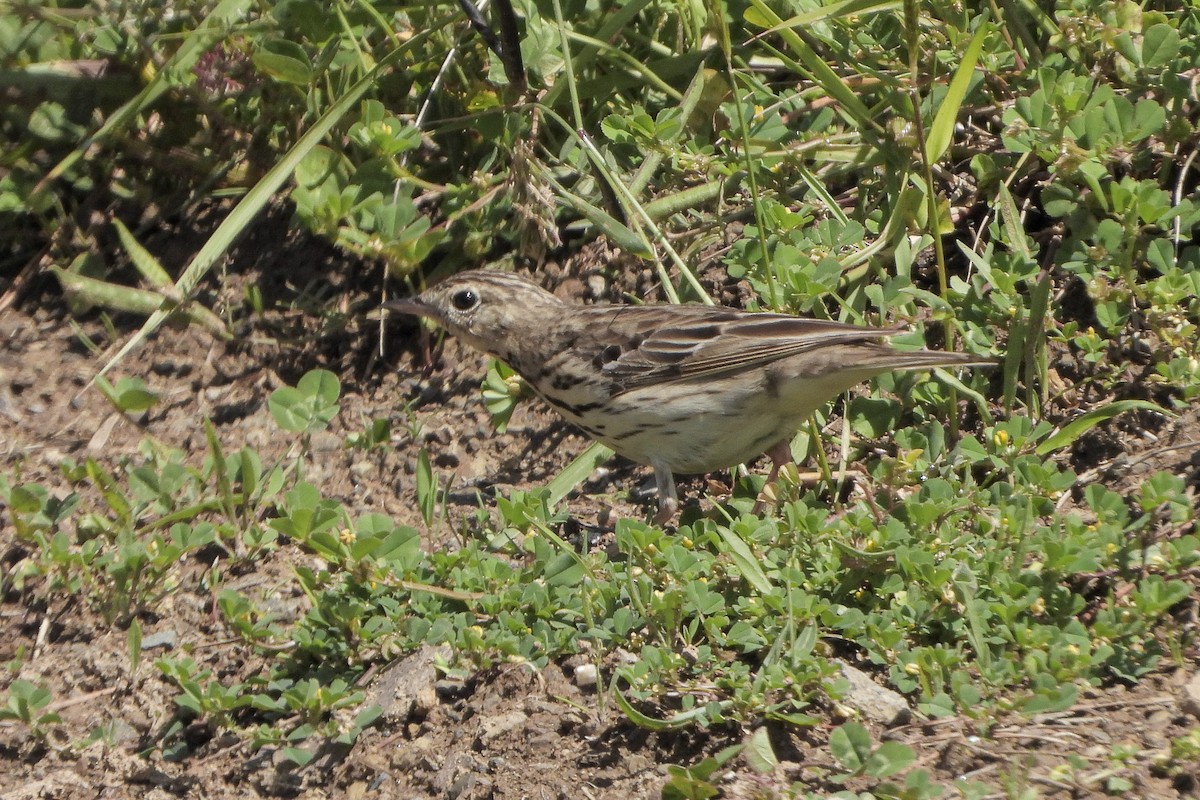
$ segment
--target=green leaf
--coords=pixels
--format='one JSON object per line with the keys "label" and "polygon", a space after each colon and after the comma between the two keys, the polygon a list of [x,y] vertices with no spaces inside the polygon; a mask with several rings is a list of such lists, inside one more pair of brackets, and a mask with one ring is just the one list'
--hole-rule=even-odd
{"label": "green leaf", "polygon": [[898,9],[903,4],[897,0],[841,0],[826,4],[789,18],[771,27],[771,17],[752,7],[746,9],[744,19],[751,24],[767,28],[766,34],[786,28],[807,28],[822,22],[837,19],[844,19]]}
{"label": "green leaf", "polygon": [[[745,580],[761,595],[769,595],[772,591],[772,586],[747,543],[734,532],[725,526],[718,529],[725,546],[725,550],[730,556]],[[764,523],[768,526],[774,527],[774,523]]]}
{"label": "green leaf", "polygon": [[1043,456],[1074,443],[1081,435],[1102,423],[1128,411],[1143,410],[1169,415],[1168,411],[1151,402],[1139,400],[1126,400],[1113,402],[1085,413],[1048,436],[1033,451],[1039,456]]}
{"label": "green leaf", "polygon": [[418,453],[416,471],[416,496],[422,519],[427,527],[432,525],[436,509],[438,484],[433,473],[427,448],[422,447]]}
{"label": "green leaf", "polygon": [[119,240],[129,256],[134,266],[143,277],[153,286],[160,289],[170,287],[172,282],[168,273],[161,265],[136,239],[124,224],[119,219],[113,219],[113,226],[117,231]]}
{"label": "green leaf", "polygon": [[139,412],[150,408],[158,402],[158,396],[149,390],[140,378],[130,377],[123,377],[116,383],[116,390],[118,397],[118,406],[125,411]]}
{"label": "green leaf", "polygon": [[1128,31],[1123,31],[1112,38],[1112,42],[1114,49],[1132,63],[1141,67],[1142,59],[1137,44],[1134,40],[1132,33]]}
{"label": "green leaf", "polygon": [[849,722],[837,728],[831,733],[829,742],[832,755],[842,766],[854,775],[862,774],[865,769],[867,761],[871,754],[872,741],[869,732],[859,723]]}
{"label": "green leaf", "polygon": [[1006,185],[1001,183],[998,188],[997,199],[1000,220],[1005,234],[1004,239],[1008,247],[1013,250],[1026,260],[1033,258],[1021,219],[1021,215],[1015,200]]}
{"label": "green leaf", "polygon": [[146,388],[145,384],[140,378],[128,377],[121,377],[115,386],[104,379],[97,380],[97,387],[113,405],[118,411],[135,413],[149,409],[159,401],[158,396]]}
{"label": "green leaf", "polygon": [[142,632],[140,624],[135,617],[130,624],[127,636],[127,644],[130,663],[130,670],[131,674],[136,673],[140,661],[142,638]]}
{"label": "green leaf", "polygon": [[851,401],[848,417],[852,422],[852,427],[855,433],[868,438],[877,439],[896,429],[899,424],[903,410],[901,404],[889,398],[858,396]]}
{"label": "green leaf", "polygon": [[[704,718],[707,713],[706,707],[702,705],[687,711],[676,714],[666,720],[661,720],[647,716],[636,709],[620,690],[614,689],[613,698],[616,704],[630,721],[636,725],[645,729],[660,732],[679,730],[692,726],[699,720]],[[728,706],[728,700],[719,704],[724,708]]]}
{"label": "green leaf", "polygon": [[299,766],[303,766],[307,764],[315,757],[315,753],[300,748],[292,747],[284,747],[282,750],[283,756],[288,760]]}
{"label": "green leaf", "polygon": [[647,716],[634,707],[619,689],[614,689],[613,696],[615,702],[625,716],[637,726],[651,731],[662,732],[679,729],[683,726],[673,724]]}
{"label": "green leaf", "polygon": [[1022,712],[1026,714],[1048,713],[1062,711],[1071,707],[1077,699],[1078,689],[1074,684],[1064,683],[1057,686],[1054,690],[1041,692],[1026,702],[1021,708]]}
{"label": "green leaf", "polygon": [[198,306],[191,306],[181,311],[176,303],[162,293],[113,283],[86,276],[51,265],[51,270],[58,279],[65,293],[89,305],[97,305],[116,310],[140,314],[162,313],[165,319],[176,313],[182,313],[192,321],[202,325],[222,338],[229,338],[223,322],[209,310]]}
{"label": "green leaf", "polygon": [[877,778],[887,777],[907,768],[914,762],[916,757],[912,748],[900,742],[888,741],[882,743],[869,757],[865,766],[865,773]]}
{"label": "green leaf", "polygon": [[712,759],[706,759],[695,767],[688,769],[672,765],[667,767],[668,780],[661,790],[661,800],[707,800],[720,794],[720,790],[704,777],[700,776],[698,772],[701,768],[707,768]]}
{"label": "green leaf", "polygon": [[783,22],[773,10],[762,0],[750,0],[750,4],[744,15],[746,20],[778,32],[781,38],[797,56],[802,65],[800,71],[809,71],[813,80],[828,96],[836,100],[858,125],[868,130],[878,130],[880,126],[875,116],[864,104],[858,95],[840,75],[802,38],[793,29],[780,27]]}
{"label": "green leaf", "polygon": [[301,378],[296,387],[282,387],[271,393],[268,402],[268,407],[277,424],[284,430],[301,433],[310,433],[323,429],[337,415],[339,408],[337,401],[340,394],[340,383],[334,373],[321,369],[309,371]]}
{"label": "green leaf", "polygon": [[1142,46],[1141,58],[1142,64],[1145,68],[1153,68],[1165,66],[1177,56],[1180,50],[1181,38],[1177,30],[1165,22],[1151,26],[1145,33]]}
{"label": "green leaf", "polygon": [[926,157],[928,162],[932,164],[940,159],[950,147],[958,115],[979,58],[984,40],[991,30],[991,26],[987,22],[987,11],[964,52],[962,59],[940,104],[926,139]]}
{"label": "green leaf", "polygon": [[299,411],[304,399],[303,394],[297,389],[293,387],[282,387],[271,393],[267,404],[272,417],[281,429],[292,432],[301,432],[305,429],[307,418]]}
{"label": "green leaf", "polygon": [[543,571],[543,576],[547,584],[553,586],[575,586],[581,583],[585,573],[583,566],[574,552],[566,552],[558,554],[544,564]]}
{"label": "green leaf", "polygon": [[336,187],[336,182],[330,179],[339,177],[348,178],[352,169],[352,164],[344,154],[324,145],[316,145],[299,159],[294,174],[295,183],[301,188],[314,190],[323,185],[328,181]]}
{"label": "green leaf", "polygon": [[762,774],[770,774],[778,765],[778,759],[772,748],[768,732],[765,727],[760,727],[752,734],[743,751],[751,768]]}
{"label": "green leaf", "polygon": [[633,255],[643,258],[654,258],[654,253],[647,245],[645,238],[606,212],[584,199],[560,187],[556,192],[557,197],[586,219],[618,247]]}
{"label": "green leaf", "polygon": [[510,418],[520,400],[528,394],[527,384],[507,365],[500,361],[491,360],[482,388],[482,397],[497,432],[504,433]]}
{"label": "green leaf", "polygon": [[308,395],[322,401],[327,404],[336,402],[340,393],[340,381],[334,373],[323,369],[315,369],[308,372],[297,382],[297,388]]}
{"label": "green leaf", "polygon": [[613,450],[598,442],[594,442],[582,453],[561,470],[547,485],[550,505],[556,505],[578,486],[584,482],[596,469],[613,455]]}
{"label": "green leaf", "polygon": [[56,266],[51,266],[51,270],[69,296],[77,297],[90,305],[99,305],[116,310],[137,313],[151,313],[163,308],[168,301],[163,295],[152,291],[112,283],[65,270]]}
{"label": "green leaf", "polygon": [[8,498],[8,503],[12,511],[27,514],[32,514],[41,510],[45,490],[41,486],[16,486],[11,492]]}
{"label": "green leaf", "polygon": [[276,39],[268,41],[252,55],[252,61],[259,70],[276,80],[285,83],[306,87],[312,82],[313,70],[307,54],[299,44],[284,39]]}

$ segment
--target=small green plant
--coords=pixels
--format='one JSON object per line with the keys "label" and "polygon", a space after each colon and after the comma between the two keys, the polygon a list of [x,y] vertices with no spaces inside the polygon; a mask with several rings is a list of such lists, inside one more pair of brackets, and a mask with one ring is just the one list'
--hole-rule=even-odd
{"label": "small green plant", "polygon": [[352,433],[347,436],[347,445],[353,448],[369,451],[388,446],[390,442],[391,432],[391,424],[389,420],[381,418],[375,418],[370,421],[362,432]]}
{"label": "small green plant", "polygon": [[62,718],[55,712],[46,710],[52,701],[52,692],[47,688],[22,679],[16,679],[9,685],[4,704],[0,709],[0,720],[10,720],[25,725],[36,739],[45,739],[52,727],[62,722]]}
{"label": "small green plant", "polygon": [[312,370],[303,375],[295,387],[283,387],[272,392],[268,405],[273,418],[282,430],[303,434],[307,437],[314,433],[325,429],[339,410],[340,383],[334,374],[326,370]]}
{"label": "small green plant", "polygon": [[0,497],[8,509],[17,537],[28,541],[39,535],[55,535],[78,507],[81,497],[73,492],[61,497],[55,497],[39,484],[23,484],[11,485],[6,479],[0,478]]}
{"label": "small green plant", "polygon": [[190,657],[158,659],[155,663],[156,668],[179,687],[181,694],[175,698],[175,704],[192,718],[204,719],[222,727],[233,727],[233,713],[251,704],[251,698],[243,683],[224,685],[219,681],[213,679],[213,671],[200,668]]}
{"label": "small green plant", "polygon": [[1155,755],[1153,767],[1156,773],[1172,777],[1196,774],[1196,768],[1200,766],[1200,727],[1196,727],[1186,734],[1172,739],[1168,748]]}
{"label": "small green plant", "polygon": [[920,769],[909,771],[902,785],[887,779],[909,768],[916,758],[913,748],[899,742],[887,741],[875,746],[867,729],[857,723],[849,722],[833,730],[829,743],[832,756],[846,772],[829,776],[833,783],[843,783],[856,778],[875,779],[869,794],[860,794],[846,790],[829,796],[838,800],[856,800],[861,797],[877,798],[881,800],[933,800],[944,795],[944,788],[932,782],[927,772]]}
{"label": "small green plant", "polygon": [[[301,447],[304,454],[311,452],[311,438],[314,433],[324,430],[339,411],[340,382],[332,372],[318,369],[307,372],[297,383],[295,387],[286,386],[272,392],[268,404],[271,415],[280,428],[286,431],[301,434]],[[303,475],[303,459],[293,462],[298,474]]]}
{"label": "small green plant", "polygon": [[837,762],[846,770],[846,774],[833,778],[839,781],[861,776],[880,778],[889,777],[907,768],[916,758],[911,748],[899,742],[888,741],[875,746],[868,731],[861,724],[850,722],[835,728],[830,737],[830,750]]}
{"label": "small green plant", "polygon": [[[445,507],[445,495],[440,488],[440,482],[431,465],[427,448],[422,448],[418,454],[416,472],[416,495],[418,507],[426,527],[432,526],[436,515],[439,499]],[[444,491],[449,491],[449,484]]]}
{"label": "small green plant", "polygon": [[249,643],[271,648],[282,648],[286,646],[286,633],[282,627],[276,623],[272,615],[261,610],[245,595],[233,589],[226,587],[220,589],[217,599],[218,606],[226,623],[233,632]]}
{"label": "small green plant", "polygon": [[483,401],[491,416],[493,424],[498,432],[503,433],[513,412],[521,400],[531,395],[531,390],[512,369],[502,362],[493,360],[489,366],[482,388]]}
{"label": "small green plant", "polygon": [[129,413],[135,413],[147,410],[155,405],[160,398],[148,389],[144,381],[139,378],[123,377],[114,385],[103,376],[97,376],[96,385],[101,392],[118,411]]}
{"label": "small green plant", "polygon": [[667,767],[668,780],[663,786],[661,795],[664,800],[708,800],[719,795],[718,779],[713,776],[719,769],[742,751],[742,746],[738,745],[724,750],[690,767],[683,767],[672,765]]}

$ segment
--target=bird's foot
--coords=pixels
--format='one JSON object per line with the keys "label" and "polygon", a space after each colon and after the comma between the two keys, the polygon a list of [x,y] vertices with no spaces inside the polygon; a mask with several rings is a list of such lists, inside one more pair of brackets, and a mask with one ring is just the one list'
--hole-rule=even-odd
{"label": "bird's foot", "polygon": [[769,505],[774,505],[778,496],[776,484],[781,469],[787,464],[794,463],[791,452],[789,440],[782,440],[765,452],[771,460],[772,465],[763,488],[752,510],[752,515],[761,515]]}
{"label": "bird's foot", "polygon": [[675,516],[679,509],[679,504],[676,499],[668,497],[660,497],[659,501],[658,510],[652,519],[654,525],[661,526],[670,522]]}

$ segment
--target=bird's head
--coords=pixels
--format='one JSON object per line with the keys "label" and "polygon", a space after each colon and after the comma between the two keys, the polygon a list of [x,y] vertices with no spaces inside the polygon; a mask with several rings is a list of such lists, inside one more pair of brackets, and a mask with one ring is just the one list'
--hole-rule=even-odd
{"label": "bird's head", "polygon": [[537,335],[541,325],[558,318],[562,303],[556,297],[525,278],[508,273],[469,271],[454,276],[413,297],[387,302],[384,307],[402,313],[416,315],[431,319],[463,342],[479,350],[507,360],[520,352],[521,342]]}

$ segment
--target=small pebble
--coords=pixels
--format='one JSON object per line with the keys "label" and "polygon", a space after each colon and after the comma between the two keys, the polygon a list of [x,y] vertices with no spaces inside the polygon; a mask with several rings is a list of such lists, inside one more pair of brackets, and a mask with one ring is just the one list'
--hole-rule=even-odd
{"label": "small pebble", "polygon": [[598,676],[595,665],[590,663],[577,666],[574,671],[574,679],[577,685],[582,688],[588,688],[593,687],[597,684]]}

